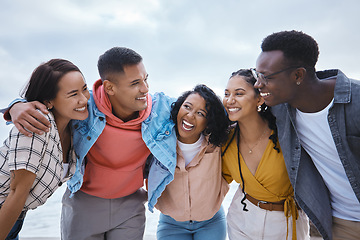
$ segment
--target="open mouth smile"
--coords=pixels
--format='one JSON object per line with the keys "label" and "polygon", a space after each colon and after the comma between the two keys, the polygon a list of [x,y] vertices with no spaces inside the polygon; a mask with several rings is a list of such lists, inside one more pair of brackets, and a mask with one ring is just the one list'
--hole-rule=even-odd
{"label": "open mouth smile", "polygon": [[194,127],[194,125],[184,120],[182,121],[183,125],[182,123],[183,130],[184,129],[188,131],[192,130]]}

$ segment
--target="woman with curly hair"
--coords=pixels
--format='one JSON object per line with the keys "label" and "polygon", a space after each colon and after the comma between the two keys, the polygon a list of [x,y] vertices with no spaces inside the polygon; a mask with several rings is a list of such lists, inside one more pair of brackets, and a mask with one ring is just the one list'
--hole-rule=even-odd
{"label": "woman with curly hair", "polygon": [[258,90],[254,88],[255,79],[250,69],[242,69],[233,73],[228,81],[224,96],[223,103],[229,118],[233,123],[228,142],[223,148],[223,175],[229,184],[234,180],[239,183],[239,187],[233,199],[228,211],[227,219],[229,239],[309,239],[309,226],[308,219],[304,212],[298,208],[294,198],[294,192],[290,182],[284,160],[278,140],[275,119],[271,112],[269,107],[264,104],[264,100],[260,95]]}
{"label": "woman with curly hair", "polygon": [[224,197],[228,190],[228,185],[222,176],[221,171],[221,145],[227,140],[227,135],[228,121],[221,101],[211,89],[204,85],[197,85],[192,91],[188,91],[181,95],[172,106],[171,114],[171,118],[175,124],[175,128],[177,135],[177,162],[173,181],[168,184],[158,200],[155,207],[161,211],[157,232],[157,239],[197,239],[201,240],[206,239],[223,240],[226,236],[226,223],[224,211],[221,205]]}

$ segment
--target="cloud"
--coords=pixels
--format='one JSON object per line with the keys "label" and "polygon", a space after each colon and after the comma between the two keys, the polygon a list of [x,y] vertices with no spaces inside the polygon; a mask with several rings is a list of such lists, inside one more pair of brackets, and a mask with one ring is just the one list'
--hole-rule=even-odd
{"label": "cloud", "polygon": [[319,42],[320,54],[317,69],[340,68],[349,76],[360,79],[360,72],[358,65],[360,34],[357,30],[360,22],[360,16],[357,12],[360,6],[360,2],[356,0],[337,1],[333,0],[325,1],[306,0],[299,2],[279,0],[268,1],[264,0],[243,1],[237,0],[214,1],[170,0],[109,0],[105,1],[87,0],[67,0],[57,1],[35,0],[31,1],[19,0],[5,0],[0,2],[0,80],[2,84],[0,91],[0,108],[16,96],[30,76],[33,69],[41,63],[52,58],[66,58],[78,65],[83,72],[90,87],[98,77],[96,66],[99,55],[113,46],[124,46],[132,48],[142,55],[149,75],[150,92],[163,91],[174,97],[198,83],[205,83],[222,95],[222,91],[230,74],[237,69],[253,67],[260,50],[260,44],[263,38],[276,31],[296,29],[301,30],[313,36]]}

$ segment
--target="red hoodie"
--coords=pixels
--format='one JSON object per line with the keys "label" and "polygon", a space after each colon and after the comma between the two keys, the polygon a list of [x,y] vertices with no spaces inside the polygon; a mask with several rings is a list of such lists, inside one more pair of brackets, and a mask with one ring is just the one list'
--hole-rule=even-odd
{"label": "red hoodie", "polygon": [[150,152],[143,141],[141,133],[141,123],[150,115],[152,103],[151,97],[148,93],[147,102],[147,108],[139,113],[139,117],[128,122],[124,122],[112,114],[112,108],[107,94],[105,92],[101,80],[97,80],[93,87],[93,93],[95,102],[99,110],[106,115],[106,125],[103,131],[87,155],[87,164],[85,169],[84,180],[81,190],[86,193],[95,196],[108,199],[119,198],[132,194],[138,189],[143,186],[143,171],[146,159]]}

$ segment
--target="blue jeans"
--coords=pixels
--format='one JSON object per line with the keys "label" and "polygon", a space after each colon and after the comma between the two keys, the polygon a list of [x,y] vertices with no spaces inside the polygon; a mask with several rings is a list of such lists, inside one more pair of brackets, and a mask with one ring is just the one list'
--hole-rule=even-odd
{"label": "blue jeans", "polygon": [[5,240],[17,240],[19,239],[18,235],[22,227],[24,220],[24,218],[19,218],[15,223],[13,227],[10,231],[8,235]]}
{"label": "blue jeans", "polygon": [[224,211],[222,206],[220,209],[211,219],[203,221],[182,221],[184,222],[177,221],[169,216],[162,214],[161,213],[157,230],[157,239],[160,240],[218,240],[225,240],[226,236],[226,220]]}

